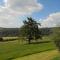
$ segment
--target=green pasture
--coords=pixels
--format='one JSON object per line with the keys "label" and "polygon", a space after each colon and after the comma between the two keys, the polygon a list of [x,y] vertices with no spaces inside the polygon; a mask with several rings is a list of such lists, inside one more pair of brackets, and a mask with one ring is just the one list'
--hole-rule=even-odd
{"label": "green pasture", "polygon": [[[25,56],[33,54],[42,52],[50,50],[56,49],[56,48],[53,42],[48,42],[42,43],[34,43],[30,44],[26,43],[26,40],[24,43],[24,40],[20,39],[12,41],[10,41],[0,42],[0,60],[11,60],[16,58]],[[49,38],[46,38],[46,42],[47,40]],[[44,42],[44,40],[42,41]],[[45,39],[45,38],[44,37],[44,39]]]}

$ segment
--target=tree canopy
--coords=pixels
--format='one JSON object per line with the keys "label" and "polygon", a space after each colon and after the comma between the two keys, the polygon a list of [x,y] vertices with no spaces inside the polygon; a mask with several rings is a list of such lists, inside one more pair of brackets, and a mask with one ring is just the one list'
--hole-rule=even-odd
{"label": "tree canopy", "polygon": [[20,33],[24,33],[25,37],[27,38],[29,43],[32,41],[30,40],[36,39],[34,40],[41,38],[41,34],[40,30],[38,26],[40,25],[41,27],[41,24],[36,22],[33,18],[29,17],[26,18],[28,19],[23,21],[24,25],[22,26],[23,30],[22,28],[23,32]]}

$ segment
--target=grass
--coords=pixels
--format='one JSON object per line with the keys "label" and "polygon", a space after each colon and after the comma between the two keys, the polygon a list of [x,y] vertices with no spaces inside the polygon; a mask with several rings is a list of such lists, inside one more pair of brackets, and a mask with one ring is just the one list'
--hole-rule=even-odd
{"label": "grass", "polygon": [[54,46],[53,42],[47,43],[33,44],[28,45],[30,44],[19,44],[21,43],[17,40],[14,41],[2,42],[0,42],[0,60],[9,60],[14,59],[20,57],[21,57],[32,54],[41,52],[49,50],[55,49],[55,44]]}
{"label": "grass", "polygon": [[52,59],[53,60],[60,60],[60,55],[59,54]]}
{"label": "grass", "polygon": [[30,55],[18,58],[12,60],[50,60],[57,54],[57,50],[49,50],[51,51],[47,51],[43,52]]}

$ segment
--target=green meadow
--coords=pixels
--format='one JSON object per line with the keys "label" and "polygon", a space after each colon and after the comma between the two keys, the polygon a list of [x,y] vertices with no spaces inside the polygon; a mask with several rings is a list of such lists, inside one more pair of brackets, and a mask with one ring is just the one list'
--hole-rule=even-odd
{"label": "green meadow", "polygon": [[[31,44],[25,43],[24,40],[21,39],[15,40],[14,41],[4,41],[4,42],[0,42],[0,60],[12,60],[12,59],[15,59],[21,57],[27,56],[32,54],[41,53],[42,52],[53,50],[57,48],[55,47],[54,43],[51,41],[50,42],[47,42],[48,39],[46,38],[46,41],[45,40],[42,41],[42,43],[40,42],[39,43],[31,43]],[[45,38],[44,38],[45,39]],[[45,42],[44,41],[45,41]]]}

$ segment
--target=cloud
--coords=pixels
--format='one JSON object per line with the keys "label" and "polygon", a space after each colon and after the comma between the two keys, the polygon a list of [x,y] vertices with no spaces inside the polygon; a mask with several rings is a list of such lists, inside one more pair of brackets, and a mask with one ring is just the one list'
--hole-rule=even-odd
{"label": "cloud", "polygon": [[53,13],[49,15],[46,19],[44,19],[41,21],[42,27],[55,27],[60,25],[60,12],[55,12],[57,13]]}
{"label": "cloud", "polygon": [[37,0],[7,0],[7,6],[12,10],[18,13],[23,14],[29,14],[33,12],[42,10],[43,7],[42,4],[38,3]]}
{"label": "cloud", "polygon": [[0,6],[0,27],[11,27],[9,28],[13,27],[11,28],[16,27],[18,27],[22,25],[23,23],[22,24],[22,19],[19,18],[20,15],[20,17],[25,15],[32,14],[34,12],[41,10],[43,8],[42,4],[38,3],[37,0],[4,0],[5,6]]}

